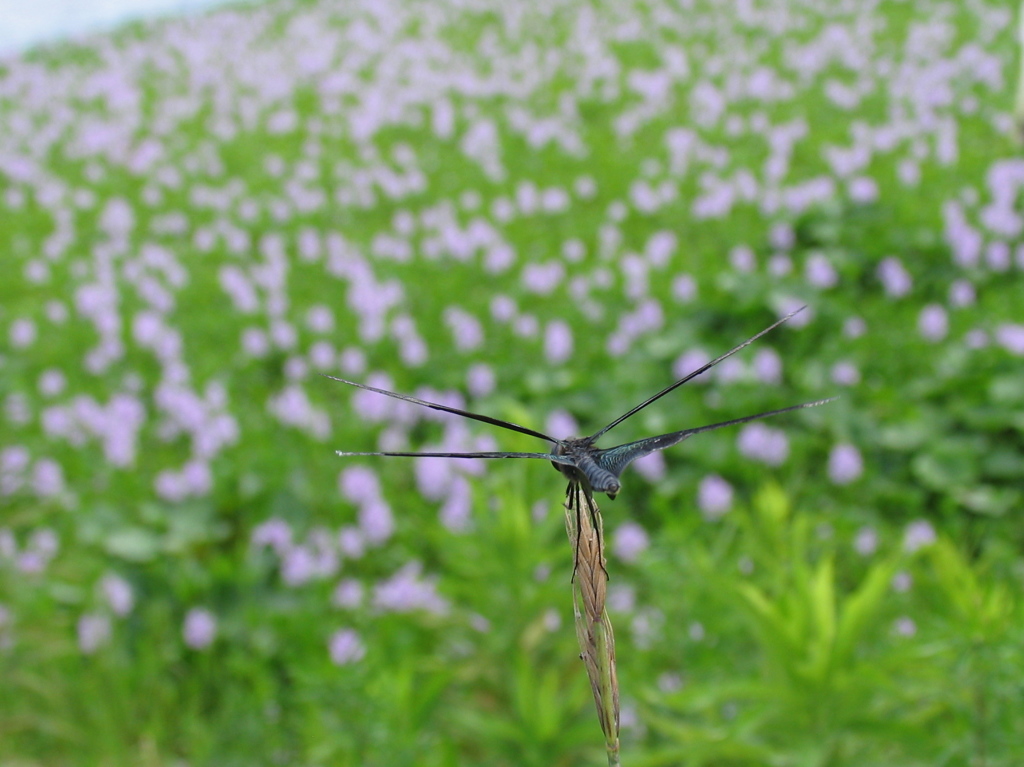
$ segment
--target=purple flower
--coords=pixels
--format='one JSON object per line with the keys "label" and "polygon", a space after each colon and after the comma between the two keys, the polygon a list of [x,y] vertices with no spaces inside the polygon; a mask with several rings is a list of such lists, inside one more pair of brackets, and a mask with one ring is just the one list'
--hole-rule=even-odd
{"label": "purple flower", "polygon": [[893,630],[898,636],[911,637],[915,635],[917,631],[916,623],[909,617],[904,616],[896,620]]}
{"label": "purple flower", "polygon": [[854,316],[847,319],[844,323],[843,328],[843,332],[846,337],[851,339],[855,339],[863,336],[866,331],[866,323],[862,318]]}
{"label": "purple flower", "polygon": [[533,263],[524,266],[521,279],[523,287],[526,292],[541,295],[549,295],[561,284],[565,276],[565,267],[560,261],[551,261],[543,264]]}
{"label": "purple flower", "polygon": [[574,181],[573,188],[576,194],[583,199],[590,199],[597,193],[597,185],[594,179],[589,176],[581,176]]}
{"label": "purple flower", "polygon": [[831,379],[837,384],[845,386],[853,386],[860,382],[861,378],[860,373],[856,366],[852,363],[845,361],[840,361],[833,366],[831,372]]}
{"label": "purple flower", "polygon": [[752,249],[744,245],[740,245],[732,248],[729,254],[729,260],[732,267],[735,271],[742,273],[748,273],[753,271],[756,266],[755,255]]}
{"label": "purple flower", "polygon": [[974,285],[966,279],[960,279],[954,281],[951,285],[949,291],[949,302],[952,307],[957,308],[962,308],[970,306],[974,304],[976,299]]}
{"label": "purple flower", "polygon": [[467,374],[467,388],[471,396],[475,398],[481,398],[487,396],[493,392],[496,384],[496,378],[493,369],[488,365],[482,363],[478,363],[471,366]]}
{"label": "purple flower", "polygon": [[255,527],[251,535],[251,544],[258,547],[269,546],[281,557],[291,546],[293,533],[290,526],[285,520],[278,518],[271,518]]}
{"label": "purple flower", "polygon": [[830,453],[828,467],[829,476],[833,483],[839,485],[846,485],[860,477],[863,472],[863,463],[861,455],[857,448],[850,444],[837,444]]}
{"label": "purple flower", "polygon": [[690,274],[680,274],[672,281],[672,296],[680,303],[688,303],[695,299],[697,294],[697,282]]}
{"label": "purple flower", "polygon": [[452,331],[456,347],[461,351],[470,351],[478,348],[483,343],[484,337],[482,326],[476,318],[463,310],[456,307],[450,307],[445,310],[444,315],[445,322]]}
{"label": "purple flower", "polygon": [[36,340],[37,334],[36,326],[34,322],[25,318],[18,318],[11,324],[9,332],[10,343],[13,348],[20,349],[30,346]]}
{"label": "purple flower", "polygon": [[115,615],[123,617],[131,611],[134,605],[134,595],[130,584],[123,578],[115,574],[107,574],[99,583],[104,596]]}
{"label": "purple flower", "polygon": [[77,623],[77,635],[79,648],[85,654],[91,654],[108,642],[111,636],[111,622],[109,616],[94,613],[81,615]]}
{"label": "purple flower", "polygon": [[410,562],[399,570],[390,578],[375,586],[373,602],[375,608],[387,612],[408,612],[422,610],[439,615],[447,614],[449,607],[447,601],[436,592],[436,578],[421,578],[421,565],[417,562]]}
{"label": "purple flower", "polygon": [[351,664],[362,660],[366,653],[366,647],[357,632],[351,629],[340,629],[331,636],[329,643],[329,655],[334,664],[340,666]]}
{"label": "purple flower", "polygon": [[197,650],[205,649],[214,641],[217,630],[217,624],[215,616],[209,611],[203,608],[192,608],[186,615],[183,627],[183,637],[186,645],[191,648]]}
{"label": "purple flower", "polygon": [[548,434],[563,439],[579,433],[579,428],[576,419],[567,411],[563,409],[556,409],[550,413],[545,423],[545,428]]}
{"label": "purple flower", "polygon": [[380,494],[380,488],[377,476],[372,469],[362,466],[353,466],[343,470],[339,476],[339,487],[342,493],[349,501],[359,504],[378,498]]}
{"label": "purple flower", "polygon": [[912,278],[897,257],[890,257],[885,259],[879,264],[876,273],[887,295],[894,298],[905,296],[912,289]]}
{"label": "purple flower", "polygon": [[921,310],[918,320],[918,329],[922,336],[927,340],[934,343],[940,341],[948,335],[948,317],[944,308],[936,304],[929,304]]}
{"label": "purple flower", "polygon": [[332,604],[337,607],[344,609],[357,609],[362,606],[364,598],[364,588],[361,582],[352,578],[347,578],[338,583],[332,595]]}
{"label": "purple flower", "polygon": [[565,322],[560,320],[553,320],[546,325],[544,342],[545,356],[548,362],[554,365],[562,364],[571,358],[573,351],[573,335],[571,330]]}
{"label": "purple flower", "polygon": [[55,460],[47,458],[40,458],[34,465],[32,473],[32,487],[37,496],[44,498],[58,495],[64,491],[65,485],[62,468]]}
{"label": "purple flower", "polygon": [[620,613],[630,613],[635,609],[637,600],[635,587],[620,582],[616,582],[612,584],[609,584],[608,591],[607,605],[612,611]]}
{"label": "purple flower", "polygon": [[359,525],[368,543],[375,544],[381,544],[388,540],[394,532],[395,526],[394,519],[389,505],[382,499],[376,498],[361,505],[359,512]]}
{"label": "purple flower", "polygon": [[891,584],[894,591],[898,593],[905,593],[909,591],[912,586],[913,582],[912,576],[907,571],[902,571],[895,574],[892,579]]}
{"label": "purple flower", "polygon": [[705,519],[709,521],[714,521],[720,518],[731,509],[733,501],[733,490],[731,485],[721,477],[717,475],[708,475],[702,479],[698,487],[698,506]]}
{"label": "purple flower", "polygon": [[365,354],[361,349],[353,347],[347,347],[341,352],[339,360],[339,365],[342,371],[348,375],[360,375],[365,372],[366,366],[366,361]]}
{"label": "purple flower", "polygon": [[472,501],[472,492],[468,481],[461,476],[455,476],[452,481],[440,512],[440,521],[450,531],[460,533],[468,531],[471,527]]}
{"label": "purple flower", "polygon": [[282,580],[287,586],[294,587],[299,586],[313,579],[317,574],[316,560],[313,553],[308,547],[301,545],[294,545],[284,551],[281,564],[281,574]]}
{"label": "purple flower", "polygon": [[269,352],[270,346],[267,334],[262,329],[250,327],[243,331],[242,340],[242,348],[246,355],[255,358],[262,358]]}
{"label": "purple flower", "polygon": [[808,283],[812,286],[819,289],[828,289],[834,287],[838,282],[838,274],[830,261],[821,253],[811,254],[805,264],[805,276]]}
{"label": "purple flower", "polygon": [[366,547],[366,541],[362,531],[355,527],[348,526],[341,529],[337,536],[338,549],[342,554],[351,559],[359,559],[364,555]]}
{"label": "purple flower", "polygon": [[856,534],[854,541],[854,548],[861,556],[869,556],[874,553],[877,549],[879,541],[877,531],[870,527],[862,527]]}
{"label": "purple flower", "polygon": [[789,274],[792,270],[792,260],[787,254],[778,253],[770,257],[768,264],[768,271],[770,275],[781,278]]}
{"label": "purple flower", "polygon": [[848,189],[850,197],[854,202],[863,203],[873,202],[878,198],[879,194],[878,186],[874,179],[862,176],[852,179],[849,183]]}
{"label": "purple flower", "polygon": [[334,317],[332,311],[327,306],[321,305],[314,305],[307,311],[306,318],[307,327],[312,331],[318,333],[329,333],[334,329],[335,325]]}
{"label": "purple flower", "polygon": [[931,523],[925,520],[918,520],[909,524],[905,531],[903,545],[905,551],[912,553],[935,542],[936,538],[936,533]]}
{"label": "purple flower", "polygon": [[656,482],[662,479],[666,473],[666,468],[664,456],[661,451],[656,451],[638,459],[632,464],[633,468],[642,476],[650,482]]}
{"label": "purple flower", "polygon": [[61,393],[65,389],[66,381],[64,374],[60,370],[54,369],[49,369],[40,376],[38,384],[38,388],[41,394],[48,397],[55,396]]}
{"label": "purple flower", "polygon": [[[672,369],[673,374],[676,379],[686,376],[708,363],[712,359],[703,350],[697,349],[685,352],[679,356],[673,364]],[[709,379],[698,376],[692,383],[707,383]]]}
{"label": "purple flower", "polygon": [[627,563],[633,563],[649,546],[649,538],[645,530],[635,522],[627,521],[618,527],[613,535],[612,550],[619,559]]}
{"label": "purple flower", "polygon": [[761,423],[751,423],[742,428],[737,440],[740,452],[746,456],[772,466],[782,465],[788,457],[789,445],[787,436],[782,430],[773,428]]}
{"label": "purple flower", "polygon": [[782,363],[780,355],[773,349],[769,347],[761,347],[754,355],[751,363],[751,367],[756,378],[762,383],[774,385],[780,383],[782,379]]}
{"label": "purple flower", "polygon": [[997,327],[995,331],[995,337],[998,344],[1011,353],[1018,356],[1024,356],[1024,325],[1006,323]]}

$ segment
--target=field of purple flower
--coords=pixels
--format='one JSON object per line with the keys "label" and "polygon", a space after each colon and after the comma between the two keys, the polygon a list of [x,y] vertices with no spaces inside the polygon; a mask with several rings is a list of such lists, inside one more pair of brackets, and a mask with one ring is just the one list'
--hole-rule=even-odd
{"label": "field of purple flower", "polygon": [[322,372],[513,421],[561,437],[589,432],[804,303],[809,308],[781,328],[615,429],[614,443],[840,394],[827,406],[702,435],[636,463],[615,503],[603,501],[623,709],[624,765],[1014,765],[1024,760],[1016,712],[1023,692],[1024,322],[1024,163],[1013,134],[1014,18],[1002,2],[688,1],[615,4],[273,0],[266,5],[144,25],[0,60],[0,666],[0,764],[571,765],[601,762],[600,737],[571,623],[572,556],[559,512],[565,484],[544,462],[336,457],[334,450],[546,450],[531,439],[330,382]]}

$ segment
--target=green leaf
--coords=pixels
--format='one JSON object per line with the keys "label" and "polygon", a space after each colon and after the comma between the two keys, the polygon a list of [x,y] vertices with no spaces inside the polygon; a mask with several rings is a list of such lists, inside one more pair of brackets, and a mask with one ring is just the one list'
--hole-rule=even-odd
{"label": "green leaf", "polygon": [[109,534],[104,542],[104,548],[111,555],[132,562],[142,562],[151,561],[161,553],[161,537],[155,533],[142,527],[126,527]]}

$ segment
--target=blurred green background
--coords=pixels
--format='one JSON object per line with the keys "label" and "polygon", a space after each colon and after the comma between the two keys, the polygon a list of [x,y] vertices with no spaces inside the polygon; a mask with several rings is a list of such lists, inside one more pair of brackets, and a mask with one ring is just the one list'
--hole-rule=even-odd
{"label": "blurred green background", "polygon": [[623,710],[624,765],[1021,765],[1024,412],[1021,203],[1024,174],[1013,118],[1016,18],[999,2],[493,2],[272,2],[144,24],[0,59],[0,675],[0,765],[600,765],[601,738],[570,619],[571,554],[561,516],[563,481],[543,462],[338,458],[334,450],[545,450],[532,439],[344,387],[323,372],[493,415],[561,437],[588,433],[803,303],[809,308],[785,326],[613,430],[604,445],[841,394],[831,405],[695,437],[628,470],[619,499],[603,502]]}

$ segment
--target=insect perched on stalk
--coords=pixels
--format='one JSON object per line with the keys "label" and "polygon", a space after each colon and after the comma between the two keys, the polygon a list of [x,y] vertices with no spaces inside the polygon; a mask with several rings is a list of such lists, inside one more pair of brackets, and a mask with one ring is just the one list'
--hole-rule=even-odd
{"label": "insect perched on stalk", "polygon": [[592,435],[579,438],[557,439],[535,430],[514,423],[354,382],[328,375],[325,377],[362,389],[535,437],[553,443],[550,452],[362,452],[336,451],[339,456],[436,457],[466,459],[518,458],[547,460],[570,481],[570,489],[575,484],[580,484],[588,497],[599,491],[613,500],[621,489],[620,474],[630,463],[653,452],[672,446],[696,434],[823,404],[836,398],[830,398],[796,405],[699,427],[690,428],[642,439],[605,449],[596,447],[597,440],[610,430],[657,400],[720,363],[791,318],[805,307],[800,307],[724,354],[700,367],[618,417]]}
{"label": "insect perched on stalk", "polygon": [[801,307],[719,357],[690,373],[620,416],[590,436],[560,440],[517,424],[334,377],[327,377],[356,387],[426,407],[472,419],[545,440],[553,444],[550,452],[336,452],[341,456],[441,457],[467,459],[490,458],[522,458],[547,460],[568,479],[565,504],[567,533],[574,550],[573,587],[574,620],[581,654],[591,685],[600,725],[604,734],[609,767],[619,766],[619,693],[615,663],[615,645],[611,622],[605,605],[608,579],[603,547],[602,518],[593,493],[605,493],[613,500],[621,489],[620,477],[623,470],[636,459],[676,444],[696,434],[826,403],[835,398],[819,400],[708,425],[653,436],[605,449],[596,447],[597,440],[613,428],[657,400],[741,350],[800,311]]}

